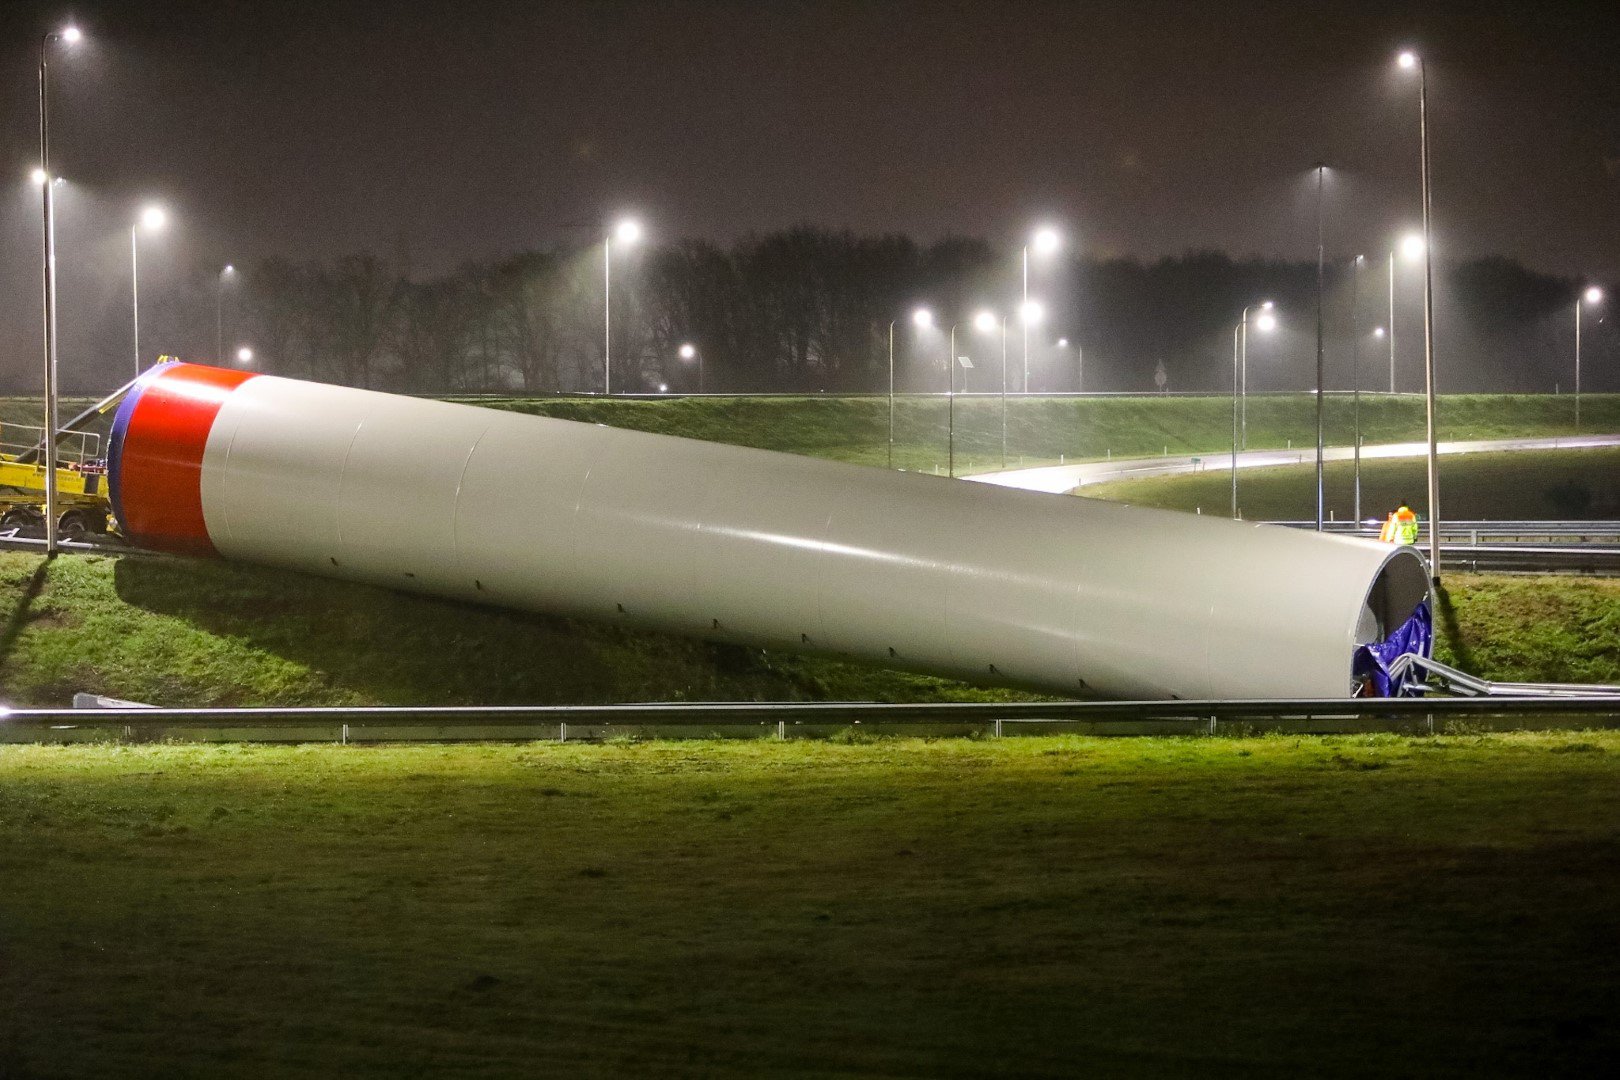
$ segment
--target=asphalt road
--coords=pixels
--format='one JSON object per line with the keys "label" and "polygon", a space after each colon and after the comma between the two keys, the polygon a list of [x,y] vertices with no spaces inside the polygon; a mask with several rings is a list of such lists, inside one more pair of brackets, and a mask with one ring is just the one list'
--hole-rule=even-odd
{"label": "asphalt road", "polygon": [[[1120,459],[974,474],[964,479],[1027,490],[1056,493],[1099,482],[1168,475],[1208,470],[1225,471],[1231,469],[1232,455],[1228,453]],[[1620,434],[1442,442],[1437,449],[1441,455],[1526,450],[1571,449],[1620,446]],[[1239,469],[1301,464],[1314,461],[1313,447],[1295,449],[1243,451],[1235,457]],[[1362,459],[1375,459],[1423,457],[1427,448],[1423,441],[1362,446]],[[1328,461],[1350,460],[1354,454],[1351,447],[1327,447],[1323,457]]]}

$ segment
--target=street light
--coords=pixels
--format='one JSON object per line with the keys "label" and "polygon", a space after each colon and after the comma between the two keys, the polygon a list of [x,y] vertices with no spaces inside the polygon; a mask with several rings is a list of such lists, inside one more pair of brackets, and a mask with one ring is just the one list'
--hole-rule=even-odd
{"label": "street light", "polygon": [[[1041,227],[1036,230],[1022,249],[1022,296],[1021,311],[1027,309],[1031,303],[1029,295],[1029,257],[1032,246],[1037,256],[1047,257],[1055,254],[1061,245],[1061,236],[1055,228]],[[1022,353],[1023,369],[1022,392],[1027,394],[1029,390],[1029,328],[1031,321],[1026,317],[1023,323]]]}
{"label": "street light", "polygon": [[1316,344],[1316,371],[1315,394],[1316,436],[1315,471],[1316,491],[1315,531],[1322,532],[1324,528],[1324,437],[1325,395],[1325,330],[1324,317],[1325,263],[1324,226],[1325,181],[1326,165],[1316,165],[1317,178],[1316,220],[1318,247],[1315,300]]}
{"label": "street light", "polygon": [[1361,446],[1360,417],[1359,356],[1360,342],[1359,319],[1359,283],[1361,268],[1366,258],[1358,253],[1353,262],[1351,308],[1352,362],[1353,394],[1353,436],[1354,484],[1353,518],[1359,526],[1361,519]]}
{"label": "street light", "polygon": [[[1246,330],[1242,336],[1240,351],[1240,384],[1239,397],[1240,419],[1240,432],[1239,443],[1240,449],[1247,450],[1247,421],[1246,398],[1247,393],[1246,356]],[[1259,305],[1261,313],[1256,320],[1257,329],[1268,333],[1276,329],[1277,321],[1273,311],[1275,302],[1268,300]],[[1243,312],[1245,321],[1250,308],[1246,307]]]}
{"label": "street light", "polygon": [[[1232,435],[1231,474],[1231,514],[1234,520],[1238,517],[1237,459],[1240,440],[1240,396],[1243,401],[1243,424],[1242,435],[1246,449],[1246,350],[1249,313],[1255,305],[1244,307],[1239,321],[1234,327],[1233,350]],[[1270,300],[1261,304],[1261,314],[1256,320],[1257,329],[1267,332],[1274,330],[1277,322],[1272,310],[1274,306]],[[1240,395],[1240,370],[1242,374],[1242,392]]]}
{"label": "street light", "polygon": [[1419,81],[1419,118],[1424,276],[1424,313],[1426,420],[1428,449],[1428,480],[1430,568],[1433,582],[1438,585],[1441,579],[1439,535],[1440,529],[1439,488],[1436,419],[1436,387],[1433,334],[1434,327],[1432,283],[1432,233],[1431,229],[1432,195],[1430,159],[1430,144],[1427,122],[1426,66],[1421,56],[1409,51],[1401,53],[1398,59],[1399,66],[1406,70],[1416,69]]}
{"label": "street light", "polygon": [[678,354],[681,359],[688,362],[696,359],[698,364],[699,390],[700,395],[705,392],[704,383],[704,368],[703,357],[697,348],[691,342],[680,344]]}
{"label": "street light", "polygon": [[642,238],[641,224],[632,219],[622,219],[603,240],[604,264],[604,396],[611,396],[611,253],[614,242],[626,247],[633,246]]}
{"label": "street light", "polygon": [[223,299],[226,283],[236,279],[236,272],[233,264],[226,264],[222,270],[218,282],[216,312],[216,358],[224,360],[222,324]]}
{"label": "street light", "polygon": [[142,211],[136,224],[131,226],[133,336],[134,346],[134,361],[135,375],[139,377],[141,366],[140,332],[139,323],[138,260],[138,236],[141,229],[156,231],[164,227],[167,222],[167,215],[163,209],[155,205],[148,205]]}
{"label": "street light", "polygon": [[1006,367],[1007,355],[1007,322],[1005,317],[999,317],[993,312],[986,310],[976,314],[974,321],[974,328],[984,333],[994,333],[999,326],[1001,350],[1001,388],[1000,392],[1001,416],[1001,468],[1005,470],[1007,459],[1007,373]]}
{"label": "street light", "polygon": [[[887,451],[887,467],[893,469],[895,417],[894,334],[895,321],[890,320],[888,336],[888,393],[887,398],[888,420]],[[933,326],[933,314],[929,309],[919,307],[912,312],[911,321],[918,331],[925,331]]]}
{"label": "street light", "polygon": [[949,344],[946,362],[948,381],[947,404],[947,425],[948,477],[954,477],[954,375],[957,360],[955,349],[956,334],[959,324],[953,322],[948,335]]}
{"label": "street light", "polygon": [[251,363],[254,357],[253,349],[243,346],[237,350],[236,355],[237,361],[242,364],[247,364]]}
{"label": "street light", "polygon": [[1603,299],[1602,289],[1591,285],[1575,302],[1575,429],[1578,434],[1581,426],[1580,414],[1581,392],[1581,313],[1583,304],[1597,306]]}
{"label": "street light", "polygon": [[1396,320],[1396,254],[1408,261],[1415,261],[1422,258],[1425,249],[1422,234],[1412,233],[1402,237],[1390,251],[1387,259],[1388,279],[1388,307],[1387,332],[1381,327],[1374,335],[1381,339],[1388,337],[1388,391],[1392,396],[1396,391],[1396,338],[1395,334]]}
{"label": "street light", "polygon": [[38,71],[39,103],[39,166],[36,171],[42,196],[43,300],[42,304],[44,380],[45,536],[47,554],[57,552],[56,487],[58,410],[57,391],[57,320],[53,189],[57,185],[50,182],[48,66],[49,46],[56,40],[72,46],[82,38],[79,30],[71,24],[57,33],[47,33],[41,37]]}

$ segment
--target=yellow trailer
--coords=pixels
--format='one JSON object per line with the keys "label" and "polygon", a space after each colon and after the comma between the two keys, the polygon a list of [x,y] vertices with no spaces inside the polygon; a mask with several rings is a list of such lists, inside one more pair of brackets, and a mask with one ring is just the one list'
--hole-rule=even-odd
{"label": "yellow trailer", "polygon": [[[56,437],[58,465],[56,475],[58,535],[69,538],[106,534],[114,530],[102,436],[78,429],[79,425],[108,412],[129,390],[128,385],[79,414],[58,430]],[[44,427],[18,424],[0,424],[0,534],[43,536],[46,469],[43,459]]]}

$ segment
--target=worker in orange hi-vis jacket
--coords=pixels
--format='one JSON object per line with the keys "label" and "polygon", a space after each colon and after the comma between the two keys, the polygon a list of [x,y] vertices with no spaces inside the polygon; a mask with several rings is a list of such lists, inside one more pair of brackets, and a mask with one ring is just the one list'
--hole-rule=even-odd
{"label": "worker in orange hi-vis jacket", "polygon": [[1403,499],[1398,508],[1388,516],[1381,530],[1380,540],[1387,543],[1411,545],[1416,543],[1419,532],[1418,518]]}

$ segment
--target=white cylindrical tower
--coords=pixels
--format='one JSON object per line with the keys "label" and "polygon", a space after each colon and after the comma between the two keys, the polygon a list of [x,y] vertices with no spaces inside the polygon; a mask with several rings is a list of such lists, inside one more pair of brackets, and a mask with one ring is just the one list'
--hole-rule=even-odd
{"label": "white cylindrical tower", "polygon": [[1381,672],[1398,653],[1429,649],[1428,576],[1420,555],[1408,548],[1064,496],[1054,496],[462,405],[184,364],[149,371],[119,408],[110,445],[109,470],[116,514],[128,537],[147,547],[234,559],[515,608],[640,625],[749,645],[811,651],[1064,695],[1126,698],[1345,697],[1362,681],[1395,693]]}

